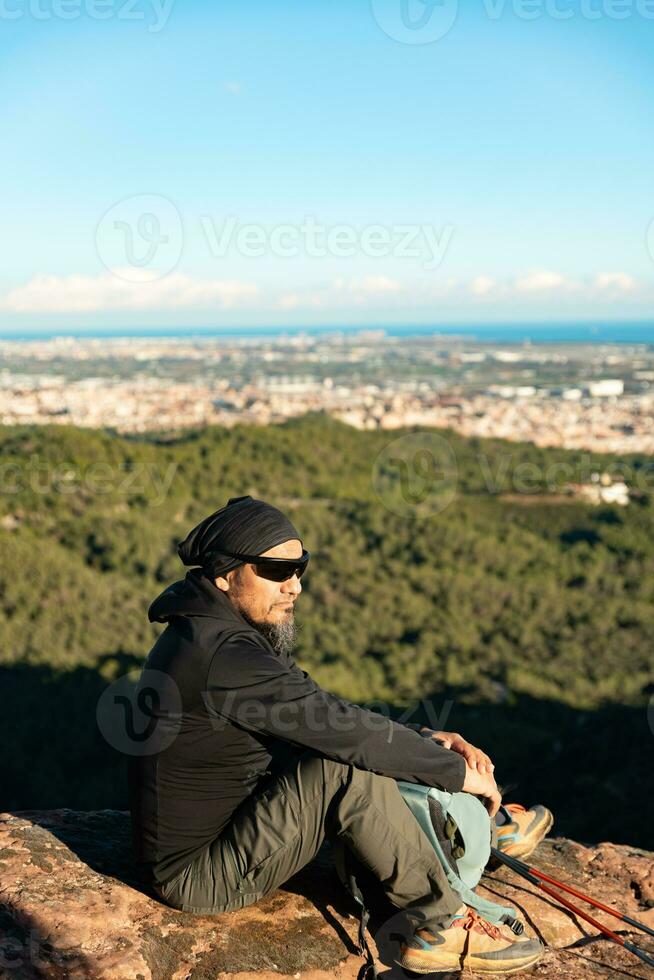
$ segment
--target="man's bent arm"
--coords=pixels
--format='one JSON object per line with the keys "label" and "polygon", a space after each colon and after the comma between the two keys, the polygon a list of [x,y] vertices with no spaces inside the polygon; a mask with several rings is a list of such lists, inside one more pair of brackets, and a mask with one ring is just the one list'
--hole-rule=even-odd
{"label": "man's bent arm", "polygon": [[462,790],[466,768],[464,759],[456,753],[442,747],[435,740],[424,738],[406,726],[369,710],[350,703],[322,689],[306,672],[299,669],[291,659],[285,661],[250,636],[233,637],[219,648],[212,661],[207,675],[205,705],[214,717],[227,719],[248,730],[280,738],[336,760],[391,777],[443,788],[452,792]]}

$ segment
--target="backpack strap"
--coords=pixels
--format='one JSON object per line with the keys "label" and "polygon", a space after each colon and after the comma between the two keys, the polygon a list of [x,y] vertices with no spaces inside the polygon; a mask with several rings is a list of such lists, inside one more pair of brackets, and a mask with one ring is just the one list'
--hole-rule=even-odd
{"label": "backpack strap", "polygon": [[[432,845],[441,864],[451,888],[459,895],[464,903],[474,909],[483,917],[495,925],[505,923],[517,934],[521,934],[524,928],[513,907],[500,905],[477,894],[473,889],[480,879],[490,855],[490,824],[487,811],[481,802],[469,793],[451,793],[431,787],[398,779],[397,784],[405,801]],[[445,834],[451,838],[449,847],[444,847],[442,838],[437,829],[441,824],[445,827]],[[441,820],[435,819],[435,804],[440,814]]]}
{"label": "backpack strap", "polygon": [[366,933],[370,916],[352,866],[350,850],[339,837],[331,840],[334,864],[338,875],[341,881],[360,907],[360,912],[358,936],[358,953],[365,957],[365,962],[359,972],[357,980],[378,980],[379,975],[374,958],[368,942]]}

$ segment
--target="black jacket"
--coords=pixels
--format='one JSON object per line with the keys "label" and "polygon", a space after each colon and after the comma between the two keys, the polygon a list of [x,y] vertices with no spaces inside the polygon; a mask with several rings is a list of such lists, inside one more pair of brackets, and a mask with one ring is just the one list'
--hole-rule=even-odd
{"label": "black jacket", "polygon": [[152,716],[169,732],[155,752],[151,741],[145,753],[129,757],[130,804],[137,864],[145,880],[164,881],[190,862],[227,824],[238,805],[249,796],[262,777],[273,775],[308,748],[335,760],[392,777],[457,791],[462,788],[465,766],[463,758],[404,725],[350,703],[320,688],[289,656],[277,654],[267,640],[236,611],[226,596],[195,568],[183,580],[172,584],[154,601],[149,611],[149,620],[169,623],[145,661],[144,670],[157,671],[175,693],[178,712],[154,705]]}

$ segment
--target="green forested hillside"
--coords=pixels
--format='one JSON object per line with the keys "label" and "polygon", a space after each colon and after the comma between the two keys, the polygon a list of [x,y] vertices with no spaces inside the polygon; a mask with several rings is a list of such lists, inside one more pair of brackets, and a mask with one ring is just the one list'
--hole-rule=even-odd
{"label": "green forested hillside", "polygon": [[[1,428],[2,466],[0,493],[0,675],[9,694],[3,726],[13,748],[5,806],[126,805],[120,763],[105,747],[94,722],[95,701],[106,683],[142,661],[158,632],[146,617],[148,603],[167,584],[185,574],[174,547],[195,522],[236,494],[253,493],[287,510],[313,554],[296,613],[302,628],[296,659],[326,687],[361,704],[379,698],[397,709],[419,698],[453,702],[448,723],[493,750],[518,789],[562,805],[561,773],[575,778],[586,813],[563,815],[578,836],[624,835],[624,825],[604,815],[601,806],[651,771],[652,737],[645,707],[654,688],[654,504],[645,491],[627,508],[590,506],[550,496],[556,484],[619,461],[519,444],[465,439],[440,431],[459,472],[455,495],[443,510],[394,506],[408,497],[400,468],[374,462],[381,451],[404,433],[360,432],[317,414],[272,427],[214,428],[163,439],[132,439],[62,426]],[[646,487],[652,460],[623,459]],[[644,840],[647,832],[642,814],[631,822],[631,843]],[[523,493],[527,471],[532,494]]]}

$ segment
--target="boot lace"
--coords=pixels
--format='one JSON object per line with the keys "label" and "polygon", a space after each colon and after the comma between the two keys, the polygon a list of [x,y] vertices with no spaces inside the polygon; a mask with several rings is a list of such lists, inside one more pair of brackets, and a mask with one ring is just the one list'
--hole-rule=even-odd
{"label": "boot lace", "polygon": [[453,920],[452,927],[462,928],[468,932],[475,932],[488,935],[491,939],[503,939],[502,934],[499,928],[482,917],[473,908],[468,908],[466,914],[460,918]]}

